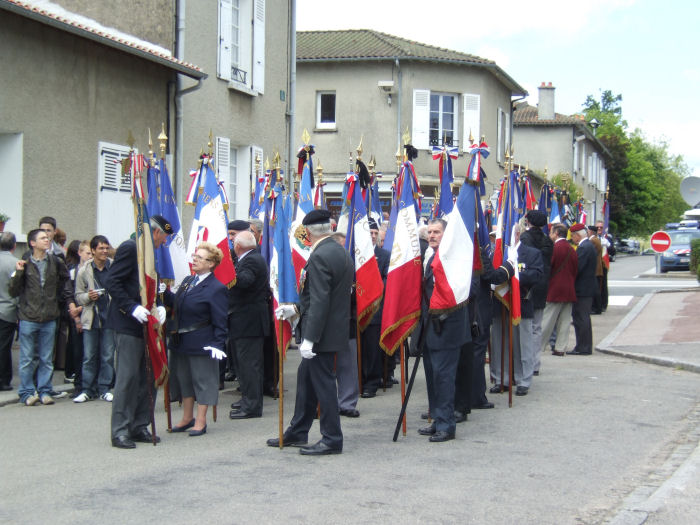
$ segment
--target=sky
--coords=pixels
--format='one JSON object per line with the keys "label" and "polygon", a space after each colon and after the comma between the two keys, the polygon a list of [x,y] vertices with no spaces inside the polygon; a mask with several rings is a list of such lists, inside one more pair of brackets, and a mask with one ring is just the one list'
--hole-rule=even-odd
{"label": "sky", "polygon": [[588,94],[598,98],[604,89],[622,95],[622,112],[630,131],[639,128],[650,143],[665,141],[671,154],[681,155],[693,174],[700,177],[700,145],[697,135],[700,122],[700,32],[697,27],[700,16],[700,3],[696,0],[674,0],[667,3],[648,0],[589,0],[577,3],[559,0],[494,0],[484,3],[455,0],[355,0],[351,2],[339,2],[335,0],[297,0],[297,30],[372,29],[423,43],[472,54],[493,60],[530,94],[527,101],[534,106],[537,102],[537,87],[544,81],[555,86],[555,111],[564,114],[580,113]]}

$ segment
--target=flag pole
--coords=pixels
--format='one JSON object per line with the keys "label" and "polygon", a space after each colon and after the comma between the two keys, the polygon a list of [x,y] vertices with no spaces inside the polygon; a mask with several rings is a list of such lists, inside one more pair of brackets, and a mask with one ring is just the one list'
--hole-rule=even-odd
{"label": "flag pole", "polygon": [[279,435],[279,446],[281,450],[284,447],[283,434],[283,427],[284,407],[283,403],[284,397],[283,366],[283,320],[279,320],[278,323],[278,387],[279,391],[278,400],[278,411],[279,415],[278,419]]}

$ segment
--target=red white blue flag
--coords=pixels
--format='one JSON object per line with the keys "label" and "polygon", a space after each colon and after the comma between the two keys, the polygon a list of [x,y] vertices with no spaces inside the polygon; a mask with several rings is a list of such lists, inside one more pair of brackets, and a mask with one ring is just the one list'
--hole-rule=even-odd
{"label": "red white blue flag", "polygon": [[471,156],[467,171],[467,180],[474,182],[480,182],[482,174],[481,162],[482,158],[487,158],[490,153],[489,147],[484,141],[479,144],[473,144],[470,149],[469,152]]}
{"label": "red white blue flag", "polygon": [[235,270],[229,249],[227,228],[228,222],[226,211],[226,199],[216,178],[215,172],[212,168],[208,157],[204,156],[202,160],[202,164],[195,178],[198,188],[190,193],[196,196],[195,212],[190,232],[187,252],[189,258],[193,255],[198,244],[202,242],[208,242],[214,244],[222,251],[223,259],[213,272],[216,278],[223,284],[230,288],[235,284],[236,277]]}
{"label": "red white blue flag", "polygon": [[392,208],[391,220],[385,241],[385,249],[391,249],[391,256],[385,291],[380,340],[380,346],[391,356],[416,327],[420,314],[422,271],[417,219],[417,202],[419,191],[412,162],[404,162],[397,183],[396,206]]}
{"label": "red white blue flag", "polygon": [[454,181],[452,164],[452,160],[458,158],[458,148],[445,146],[441,147],[433,146],[432,151],[432,156],[433,160],[439,160],[440,197],[432,214],[436,218],[443,218],[451,213],[454,207],[454,200],[451,186]]}
{"label": "red white blue flag", "polygon": [[307,153],[306,158],[303,162],[302,175],[299,189],[298,200],[296,211],[296,215],[290,229],[290,243],[292,255],[292,259],[298,288],[302,271],[307,262],[311,252],[311,244],[306,233],[306,229],[302,223],[303,219],[308,213],[314,209],[314,197],[313,172],[312,155]]}
{"label": "red white blue flag", "polygon": [[368,218],[357,175],[353,176],[346,179],[347,191],[347,197],[350,201],[348,228],[346,238],[346,248],[354,258],[357,319],[360,330],[364,330],[379,307],[384,291],[384,285],[374,253],[374,248],[369,228]]}
{"label": "red white blue flag", "polygon": [[446,218],[447,224],[440,243],[432,262],[432,267],[434,278],[434,289],[429,306],[431,312],[444,312],[453,310],[466,304],[469,296],[474,260],[474,252],[475,224],[477,212],[477,191],[476,186],[465,181],[461,188],[453,210]]}

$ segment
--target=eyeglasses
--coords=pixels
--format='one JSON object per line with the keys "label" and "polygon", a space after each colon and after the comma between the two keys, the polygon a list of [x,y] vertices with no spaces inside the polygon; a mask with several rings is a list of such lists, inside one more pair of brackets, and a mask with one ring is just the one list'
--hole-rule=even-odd
{"label": "eyeglasses", "polygon": [[203,260],[208,262],[212,262],[211,259],[202,257],[197,254],[196,254],[194,255],[193,256],[193,260],[199,260],[199,261]]}

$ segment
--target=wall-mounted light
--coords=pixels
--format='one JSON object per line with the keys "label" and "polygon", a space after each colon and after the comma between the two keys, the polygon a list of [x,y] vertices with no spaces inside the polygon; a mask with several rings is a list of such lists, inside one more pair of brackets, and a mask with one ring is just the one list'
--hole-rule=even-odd
{"label": "wall-mounted light", "polygon": [[392,103],[392,95],[390,92],[387,96],[387,103],[390,107]]}

